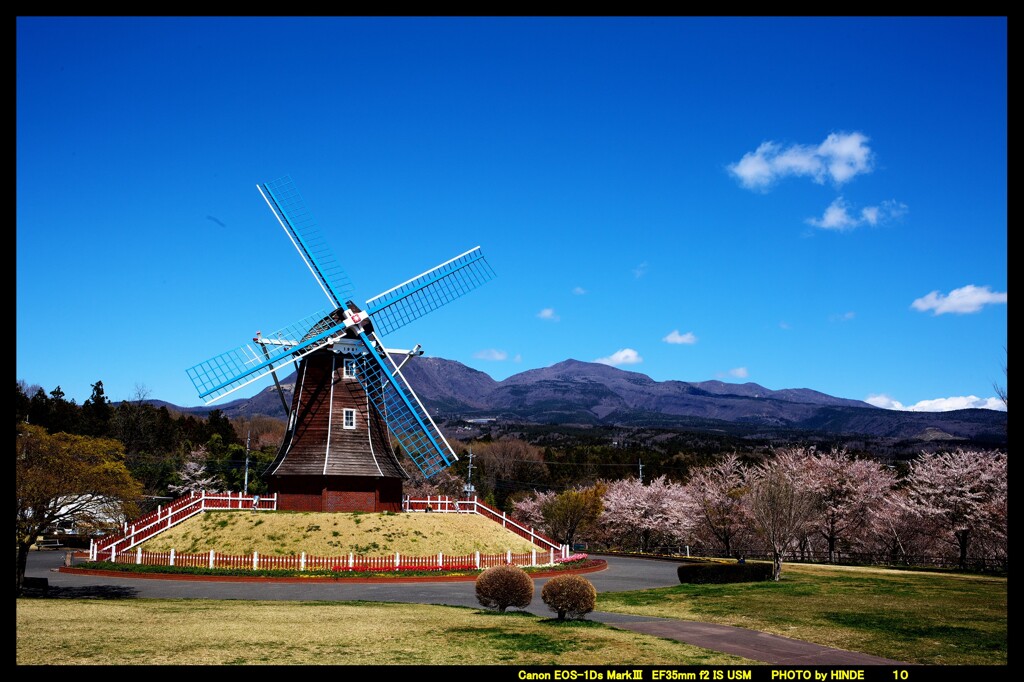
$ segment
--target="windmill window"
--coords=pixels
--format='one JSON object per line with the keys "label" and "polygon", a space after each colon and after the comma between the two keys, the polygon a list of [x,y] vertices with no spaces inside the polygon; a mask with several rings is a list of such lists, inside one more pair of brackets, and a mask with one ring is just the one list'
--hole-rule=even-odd
{"label": "windmill window", "polygon": [[356,429],[356,410],[354,409],[345,408],[343,411],[343,429]]}
{"label": "windmill window", "polygon": [[346,359],[343,363],[343,378],[356,378],[356,361],[353,359]]}

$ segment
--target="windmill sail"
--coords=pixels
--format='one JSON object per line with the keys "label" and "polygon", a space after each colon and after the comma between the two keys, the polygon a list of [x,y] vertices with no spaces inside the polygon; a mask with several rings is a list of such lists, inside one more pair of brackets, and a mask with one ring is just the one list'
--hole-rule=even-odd
{"label": "windmill sail", "polygon": [[[209,404],[290,364],[326,345],[335,337],[343,332],[345,325],[340,315],[323,311],[314,315],[306,317],[263,339],[213,357],[188,369],[187,373],[204,403]],[[267,345],[272,345],[274,350],[268,350]]]}
{"label": "windmill sail", "polygon": [[336,309],[352,296],[353,286],[348,276],[341,266],[317,227],[301,196],[288,175],[280,179],[257,186],[268,205],[298,251],[300,255]]}
{"label": "windmill sail", "polygon": [[358,370],[357,377],[371,403],[387,424],[388,428],[409,457],[427,479],[457,461],[457,457],[390,356],[384,353],[372,332],[364,332],[359,335],[367,350],[357,361]]}
{"label": "windmill sail", "polygon": [[375,331],[381,334],[387,334],[424,315],[460,297],[492,279],[494,274],[478,246],[428,271],[368,300],[366,310],[372,317]]}

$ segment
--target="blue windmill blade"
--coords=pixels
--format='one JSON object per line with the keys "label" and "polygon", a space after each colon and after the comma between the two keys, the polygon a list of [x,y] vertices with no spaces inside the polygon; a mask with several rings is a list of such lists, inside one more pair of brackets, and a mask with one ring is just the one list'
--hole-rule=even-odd
{"label": "blue windmill blade", "polygon": [[296,361],[330,342],[346,328],[342,314],[323,311],[292,324],[268,336],[257,336],[251,343],[221,354],[188,369],[187,373],[205,404],[209,404]]}
{"label": "blue windmill blade", "polygon": [[289,175],[277,180],[258,185],[258,189],[334,307],[339,308],[352,296],[353,285],[323,237]]}
{"label": "blue windmill blade", "polygon": [[366,310],[372,317],[375,332],[382,334],[387,334],[473,290],[493,278],[494,273],[478,246],[367,301]]}
{"label": "blue windmill blade", "polygon": [[383,352],[372,332],[358,334],[368,350],[357,359],[357,377],[373,406],[383,418],[392,434],[399,442],[404,451],[428,479],[452,464],[458,459],[424,407],[391,358]]}

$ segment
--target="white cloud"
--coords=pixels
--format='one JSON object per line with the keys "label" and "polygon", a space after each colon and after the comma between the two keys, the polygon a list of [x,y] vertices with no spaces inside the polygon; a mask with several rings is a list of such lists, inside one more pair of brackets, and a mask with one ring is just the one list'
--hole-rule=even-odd
{"label": "white cloud", "polygon": [[821,218],[809,218],[805,221],[812,226],[827,230],[842,231],[850,230],[862,225],[878,226],[901,217],[907,213],[908,209],[906,205],[892,200],[888,200],[876,206],[863,207],[858,213],[851,214],[850,207],[842,197],[838,197],[826,208]]}
{"label": "white cloud", "polygon": [[635,349],[625,348],[617,351],[609,356],[597,359],[593,362],[614,366],[629,364],[637,364],[642,362],[642,358]]}
{"label": "white cloud", "polygon": [[866,144],[868,138],[859,132],[846,135],[842,134],[830,134],[818,148],[817,155],[821,157],[829,175],[836,184],[842,184],[858,174],[871,171],[872,152]]}
{"label": "white cloud", "polygon": [[587,293],[587,291],[583,288],[579,286],[573,288],[572,293],[575,295],[583,295]]}
{"label": "white cloud", "polygon": [[1007,292],[992,292],[988,286],[978,287],[971,285],[952,290],[947,296],[936,290],[914,301],[911,307],[919,311],[933,310],[933,316],[948,313],[964,314],[978,312],[985,304],[1007,304]]}
{"label": "white cloud", "polygon": [[994,397],[988,398],[981,398],[972,395],[970,396],[963,396],[933,399],[920,401],[906,409],[913,411],[937,412],[973,408],[1001,410],[1005,409],[1005,404],[999,399]]}
{"label": "white cloud", "polygon": [[516,354],[513,359],[513,362],[519,363],[523,360],[521,354]]}
{"label": "white cloud", "polygon": [[870,206],[862,209],[861,212],[861,216],[862,220],[872,226],[877,225],[880,219],[880,208],[877,206]]}
{"label": "white cloud", "polygon": [[905,406],[898,401],[884,394],[877,394],[868,396],[864,401],[877,407],[888,409],[921,412],[941,412],[965,409],[987,409],[1001,411],[1006,411],[1006,405],[1002,400],[996,397],[982,398],[975,396],[958,396],[923,400],[909,406]]}
{"label": "white cloud", "polygon": [[808,218],[807,223],[819,228],[840,231],[851,229],[857,225],[857,221],[849,215],[846,204],[842,197],[837,197],[826,209],[823,215],[820,219]]}
{"label": "white cloud", "polygon": [[731,376],[739,378],[747,378],[749,373],[747,367],[738,367],[729,370],[728,373]]}
{"label": "white cloud", "polygon": [[662,339],[665,342],[671,344],[686,344],[691,345],[697,343],[697,338],[691,331],[681,335],[678,330],[674,330]]}
{"label": "white cloud", "polygon": [[855,314],[852,310],[842,314],[835,314],[830,316],[830,320],[840,322],[847,321],[851,320],[855,318]]}
{"label": "white cloud", "polygon": [[554,308],[543,308],[536,316],[542,319],[553,321],[559,321],[560,317],[556,314]]}
{"label": "white cloud", "polygon": [[633,269],[633,273],[636,278],[641,278],[646,274],[648,267],[648,263],[645,261],[638,265],[637,267]]}
{"label": "white cloud", "polygon": [[835,185],[841,185],[859,174],[871,171],[873,155],[867,143],[869,138],[860,132],[831,134],[819,145],[794,145],[784,148],[776,142],[764,142],[753,152],[748,152],[737,162],[728,166],[729,172],[739,179],[741,185],[748,189],[765,190],[778,180],[787,176],[809,177],[819,185],[830,179]]}
{"label": "white cloud", "polygon": [[889,396],[884,394],[871,394],[864,401],[876,407],[887,409],[900,410],[905,409],[903,405]]}
{"label": "white cloud", "polygon": [[507,359],[508,355],[505,351],[498,349],[486,349],[475,352],[473,356],[474,358],[478,359],[494,361],[503,361]]}

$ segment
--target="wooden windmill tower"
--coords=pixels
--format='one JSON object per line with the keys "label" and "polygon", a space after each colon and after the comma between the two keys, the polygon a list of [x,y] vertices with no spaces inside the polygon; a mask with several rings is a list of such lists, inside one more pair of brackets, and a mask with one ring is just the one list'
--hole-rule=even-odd
{"label": "wooden windmill tower", "polygon": [[206,405],[264,377],[292,364],[298,363],[287,431],[279,453],[265,474],[270,491],[278,494],[278,509],[310,511],[398,511],[401,507],[403,481],[408,478],[393,447],[395,441],[428,479],[458,459],[400,370],[406,359],[421,353],[418,346],[411,351],[385,348],[379,338],[471,291],[494,276],[478,246],[367,301],[362,309],[350,300],[353,286],[319,233],[293,183],[287,177],[257,187],[333,306],[266,337],[258,333],[253,342],[194,366],[187,371]]}

